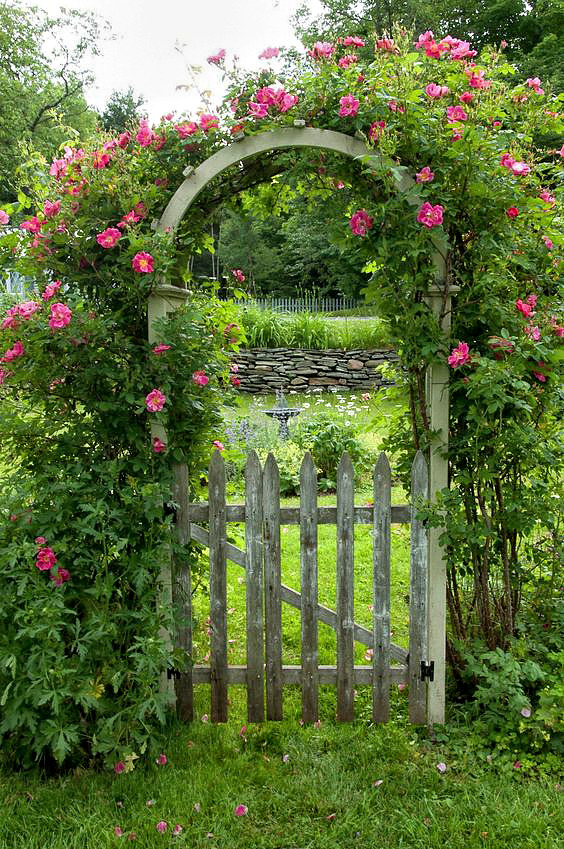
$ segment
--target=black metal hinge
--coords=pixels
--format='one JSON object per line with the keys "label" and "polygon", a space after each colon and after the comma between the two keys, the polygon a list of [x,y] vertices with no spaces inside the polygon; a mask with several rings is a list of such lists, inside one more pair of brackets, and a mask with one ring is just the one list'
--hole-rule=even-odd
{"label": "black metal hinge", "polygon": [[167,679],[173,679],[171,678],[179,679],[181,674],[179,670],[168,668],[167,671]]}
{"label": "black metal hinge", "polygon": [[430,661],[430,663],[426,665],[425,661],[421,661],[420,667],[421,669],[421,681],[424,682],[428,679],[431,683],[434,681],[434,661]]}

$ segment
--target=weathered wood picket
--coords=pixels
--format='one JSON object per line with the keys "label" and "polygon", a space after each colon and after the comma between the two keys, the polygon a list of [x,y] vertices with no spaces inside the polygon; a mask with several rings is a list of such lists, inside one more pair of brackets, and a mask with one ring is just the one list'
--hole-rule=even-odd
{"label": "weathered wood picket", "polygon": [[[279,473],[275,458],[269,454],[263,470],[254,450],[247,457],[245,505],[226,505],[225,464],[219,450],[213,455],[209,469],[209,502],[188,503],[185,467],[176,467],[177,535],[180,542],[192,539],[209,548],[210,568],[210,619],[211,635],[210,666],[188,665],[175,681],[179,717],[189,722],[193,717],[193,685],[211,683],[211,718],[215,723],[228,720],[228,684],[247,684],[248,721],[257,722],[268,720],[282,720],[282,687],[287,684],[302,685],[302,719],[308,723],[317,720],[319,684],[334,684],[337,689],[337,720],[354,720],[354,687],[360,684],[373,685],[373,722],[383,723],[389,719],[389,693],[391,684],[409,684],[409,716],[413,724],[427,721],[425,677],[429,677],[427,646],[428,547],[426,529],[415,517],[417,500],[428,497],[428,469],[422,453],[418,453],[412,467],[411,505],[391,506],[391,473],[387,457],[382,453],[374,470],[374,507],[354,507],[354,470],[348,453],[343,455],[337,473],[337,507],[317,506],[317,473],[310,454],[305,455],[300,472],[300,507],[280,507]],[[390,532],[392,523],[411,523],[409,653],[390,641]],[[228,559],[246,569],[247,666],[227,666],[227,563]],[[354,622],[354,524],[368,524],[373,526],[373,630]],[[337,525],[336,612],[318,602],[317,532],[319,523]],[[176,644],[189,654],[192,646],[190,573],[187,564],[174,563],[173,599],[182,625],[177,629]],[[301,593],[281,583],[281,525],[300,525]],[[281,602],[287,603],[301,611],[301,666],[282,665]],[[324,622],[336,631],[337,647],[336,667],[318,665],[318,622]],[[227,542],[227,522],[245,522],[246,551]],[[354,666],[354,641],[373,649],[372,666]]]}

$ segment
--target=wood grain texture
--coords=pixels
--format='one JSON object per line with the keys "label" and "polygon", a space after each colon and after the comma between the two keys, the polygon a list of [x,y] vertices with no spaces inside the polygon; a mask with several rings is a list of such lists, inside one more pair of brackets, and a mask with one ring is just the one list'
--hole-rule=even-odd
{"label": "wood grain texture", "polygon": [[373,721],[377,723],[387,722],[389,718],[390,660],[390,555],[391,538],[390,534],[391,512],[391,472],[389,463],[385,454],[381,452],[374,471],[374,501],[373,556],[374,577],[373,616],[374,649],[373,658],[374,677],[373,688]]}
{"label": "wood grain texture", "polygon": [[209,498],[209,543],[210,565],[210,606],[211,638],[210,657],[211,679],[211,717],[213,722],[227,722],[227,612],[226,549],[225,466],[223,458],[219,451],[215,451],[210,462],[208,478]]}
{"label": "wood grain texture", "polygon": [[281,549],[280,526],[280,490],[279,471],[274,455],[268,454],[263,473],[264,562],[265,566],[265,645],[266,667],[266,711],[268,720],[283,720],[282,696],[282,636],[281,613]]}
{"label": "wood grain texture", "polygon": [[354,663],[354,469],[349,455],[346,451],[342,456],[337,473],[337,562],[336,566],[337,598],[337,721],[354,721],[354,677],[353,673]]}
{"label": "wood grain texture", "polygon": [[[178,717],[183,721],[192,721],[193,717],[192,643],[192,591],[190,563],[179,554],[175,554],[173,561],[172,598],[176,623],[175,634],[175,646],[181,649],[186,655],[186,661],[179,677],[175,681],[176,705]],[[175,464],[173,471],[173,499],[177,506],[175,521],[175,534],[178,543],[184,547],[191,539],[190,531],[188,476],[187,464]]]}
{"label": "wood grain texture", "polygon": [[264,718],[264,643],[263,620],[263,522],[262,495],[262,469],[255,450],[248,452],[245,474],[246,540],[246,627],[247,661],[247,713],[249,722],[262,722]]}
{"label": "wood grain texture", "polygon": [[428,587],[428,543],[427,532],[422,522],[417,519],[417,504],[419,500],[428,498],[428,468],[423,454],[419,451],[416,455],[412,467],[411,483],[412,507],[410,571],[410,624],[409,647],[409,718],[413,724],[424,724],[427,719],[427,684],[421,681],[421,661],[428,661],[427,632],[428,628],[427,615]]}
{"label": "wood grain texture", "polygon": [[317,614],[318,592],[317,529],[317,472],[309,451],[305,456],[300,469],[300,554],[301,576],[301,641],[302,677],[302,718],[304,722],[315,722],[318,717],[318,696],[319,682],[318,659],[318,631]]}

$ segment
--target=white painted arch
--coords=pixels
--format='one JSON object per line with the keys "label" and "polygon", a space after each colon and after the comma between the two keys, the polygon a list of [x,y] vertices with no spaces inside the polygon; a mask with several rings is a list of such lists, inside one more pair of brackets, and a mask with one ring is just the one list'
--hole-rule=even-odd
{"label": "white painted arch", "polygon": [[[300,127],[273,130],[254,135],[244,136],[216,152],[196,168],[185,168],[185,178],[168,203],[156,227],[157,231],[175,230],[190,207],[210,182],[228,168],[259,154],[274,150],[304,147],[323,149],[339,153],[354,159],[366,159],[368,167],[374,162],[374,171],[381,171],[383,166],[393,167],[397,191],[405,195],[407,204],[416,205],[421,201],[408,193],[416,184],[405,168],[400,170],[392,160],[383,156],[360,139],[342,133],[324,129]],[[435,268],[436,281],[440,284],[445,280],[446,271],[444,249],[437,235],[431,232],[430,237],[436,249],[432,257]]]}

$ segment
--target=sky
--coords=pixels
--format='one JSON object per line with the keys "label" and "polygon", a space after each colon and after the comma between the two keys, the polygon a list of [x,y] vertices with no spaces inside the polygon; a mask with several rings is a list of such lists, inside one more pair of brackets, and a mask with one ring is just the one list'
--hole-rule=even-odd
{"label": "sky", "polygon": [[[169,111],[196,111],[201,103],[197,93],[177,90],[175,86],[189,83],[187,64],[202,66],[200,88],[212,91],[212,106],[222,100],[221,71],[206,63],[206,58],[224,48],[229,56],[238,55],[244,68],[254,68],[262,65],[257,55],[267,47],[298,45],[290,24],[290,16],[302,3],[298,0],[67,0],[34,0],[36,5],[55,15],[61,5],[95,12],[110,23],[117,39],[101,44],[102,55],[89,63],[96,78],[96,87],[87,91],[88,102],[99,109],[103,108],[113,90],[126,90],[130,86],[146,99],[145,110],[153,122]],[[311,10],[319,11],[319,0],[307,0]],[[182,43],[182,56],[174,47]]]}

